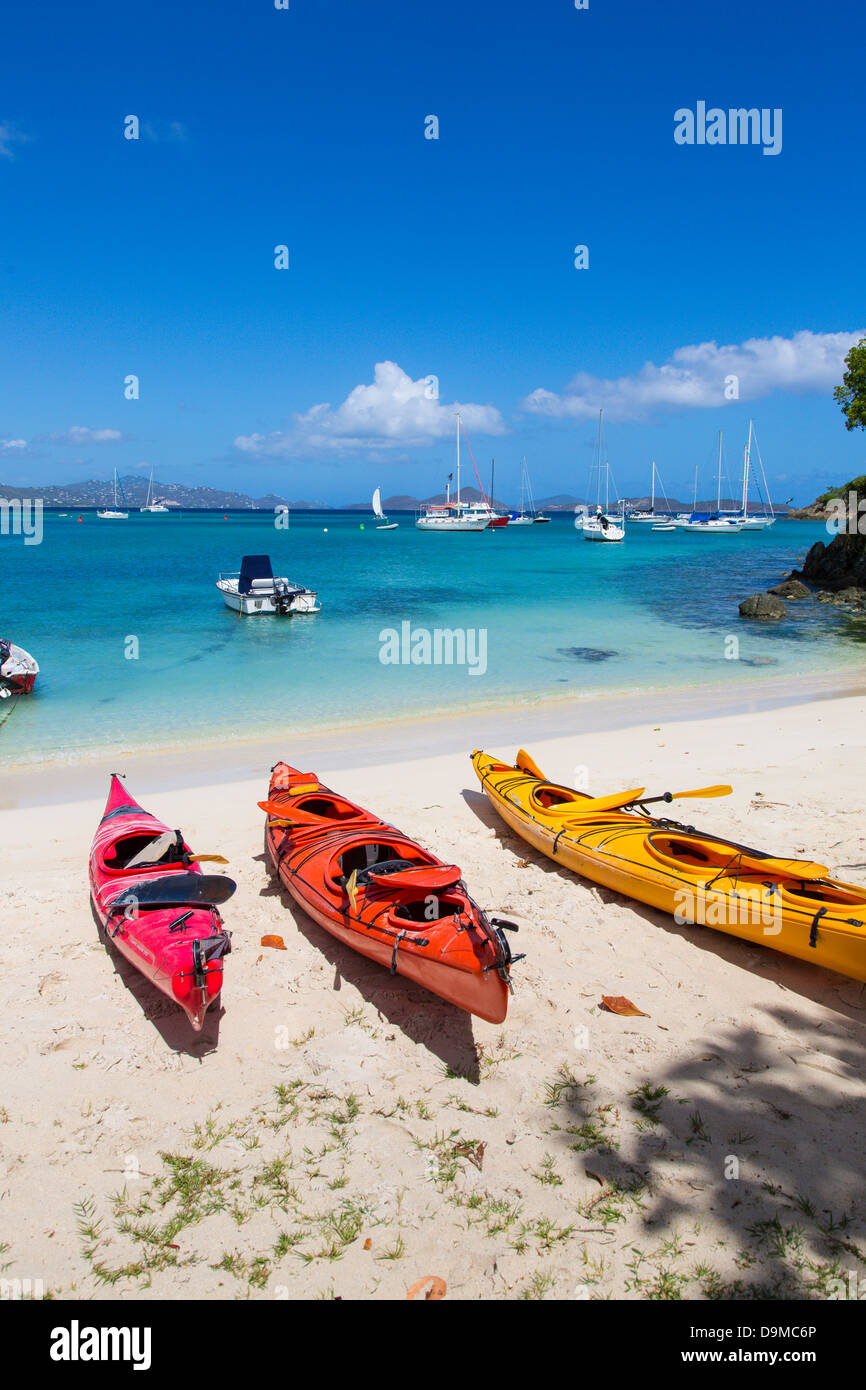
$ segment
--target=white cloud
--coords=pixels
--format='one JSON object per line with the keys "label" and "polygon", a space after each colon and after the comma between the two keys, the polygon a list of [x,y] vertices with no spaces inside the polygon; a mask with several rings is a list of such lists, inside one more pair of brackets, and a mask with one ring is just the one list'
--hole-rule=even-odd
{"label": "white cloud", "polygon": [[840,381],[846,352],[864,336],[864,330],[851,333],[816,333],[801,330],[788,339],[780,336],[750,339],[741,344],[719,346],[714,341],[678,348],[662,366],[649,362],[633,375],[608,380],[579,371],[560,394],[538,387],[521,404],[526,411],[551,417],[585,419],[596,415],[602,407],[611,420],[637,420],[652,411],[717,407],[730,403],[725,394],[726,378],[736,376],[740,401],[756,399],[777,390],[793,392],[828,392]]}
{"label": "white cloud", "polygon": [[20,131],[11,123],[7,121],[0,121],[0,157],[14,158],[13,145],[17,143],[24,143],[30,138]]}
{"label": "white cloud", "polygon": [[426,446],[455,432],[455,414],[459,409],[465,429],[479,434],[498,435],[507,431],[499,410],[492,406],[454,402],[443,404],[436,393],[435,378],[423,377],[415,381],[395,363],[388,361],[375,364],[373,384],[356,386],[336,409],[328,403],[316,405],[305,413],[294,413],[289,428],[265,434],[240,435],[234,441],[236,448],[248,453],[281,457],[289,455],[322,454],[340,455],[360,451]]}
{"label": "white cloud", "polygon": [[111,429],[95,429],[79,426],[74,426],[65,431],[52,433],[49,437],[53,442],[68,445],[78,446],[92,444],[118,443],[122,440],[122,432]]}
{"label": "white cloud", "polygon": [[175,143],[186,143],[188,139],[186,128],[181,122],[174,120],[168,122],[155,123],[147,120],[141,126],[141,133],[147,141],[154,143],[166,142]]}
{"label": "white cloud", "polygon": [[22,439],[0,439],[0,450],[4,453],[12,453],[16,451],[23,451],[27,449],[28,445],[26,440]]}

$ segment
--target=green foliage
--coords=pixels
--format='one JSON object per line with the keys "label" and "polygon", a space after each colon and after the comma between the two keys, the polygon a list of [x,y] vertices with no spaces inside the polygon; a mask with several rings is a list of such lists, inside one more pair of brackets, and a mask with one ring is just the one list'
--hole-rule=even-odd
{"label": "green foliage", "polygon": [[816,500],[820,503],[825,505],[831,499],[839,497],[847,499],[849,491],[853,491],[860,496],[866,495],[866,475],[860,475],[839,487],[830,487]]}
{"label": "green foliage", "polygon": [[849,431],[855,428],[866,429],[866,337],[849,350],[845,359],[846,367],[842,385],[835,387],[834,398],[840,406],[846,422],[846,427]]}

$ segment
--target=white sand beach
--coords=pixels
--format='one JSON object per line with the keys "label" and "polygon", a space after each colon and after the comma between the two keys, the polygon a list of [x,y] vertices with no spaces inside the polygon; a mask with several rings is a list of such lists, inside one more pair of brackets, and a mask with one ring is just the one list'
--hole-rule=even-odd
{"label": "white sand beach", "polygon": [[[126,767],[131,792],[200,850],[224,853],[239,890],[223,912],[233,938],[221,1006],[196,1037],[182,1014],[101,942],[88,902],[87,853],[106,793],[56,796],[50,767],[37,774],[43,804],[9,805],[0,812],[8,915],[0,941],[0,998],[6,1043],[0,1114],[0,1245],[4,1279],[39,1280],[54,1298],[404,1298],[417,1280],[438,1275],[451,1298],[826,1297],[831,1280],[863,1265],[866,1243],[861,1197],[866,1148],[862,1076],[866,986],[705,928],[689,927],[588,884],[536,854],[499,822],[477,786],[466,752],[321,769],[325,780],[458,864],[479,903],[520,923],[510,1016],[498,1027],[471,1018],[344,948],[306,918],[271,881],[261,854],[268,763],[255,779],[225,780],[224,766],[184,788],[177,761]],[[593,794],[642,785],[657,791],[731,781],[733,796],[688,804],[687,820],[781,855],[812,857],[854,883],[866,881],[866,818],[863,807],[866,696],[852,695],[755,711],[576,733],[533,741],[529,717],[521,740],[548,774],[567,783],[585,765]],[[647,1017],[619,1017],[599,1009],[601,995],[626,995]],[[263,935],[280,934],[286,950],[261,947]],[[511,759],[518,742],[484,744]]]}

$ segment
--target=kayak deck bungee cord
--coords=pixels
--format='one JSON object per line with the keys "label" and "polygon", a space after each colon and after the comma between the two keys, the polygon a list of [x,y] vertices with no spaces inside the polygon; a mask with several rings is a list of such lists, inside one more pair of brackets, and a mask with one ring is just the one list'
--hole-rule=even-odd
{"label": "kayak deck bungee cord", "polygon": [[170,829],[145,810],[131,797],[117,775],[112,775],[108,800],[91,847],[89,870],[92,902],[106,938],[151,982],[184,1010],[194,1030],[200,1031],[208,1008],[220,994],[223,981],[223,957],[231,951],[230,934],[224,930],[218,906],[234,894],[236,885],[229,877],[202,874],[199,864],[206,861],[226,862],[220,855],[194,855],[179,831]]}
{"label": "kayak deck bungee cord", "polygon": [[296,902],[329,933],[352,948],[463,1009],[495,1024],[506,1018],[512,958],[506,932],[517,928],[497,918],[489,918],[468,894],[460,867],[444,863],[393,827],[321,784],[315,774],[303,773],[283,762],[272,768],[268,799],[257,804],[266,812],[265,847],[269,863]]}
{"label": "kayak deck bungee cord", "polygon": [[599,799],[547,780],[528,754],[519,750],[514,766],[479,750],[470,755],[483,791],[504,821],[534,848],[585,878],[674,916],[678,921],[706,925],[866,982],[866,890],[831,878],[829,868],[809,861],[779,858],[651,813],[650,804],[682,797],[718,796],[731,792],[726,785],[647,798],[643,787]]}

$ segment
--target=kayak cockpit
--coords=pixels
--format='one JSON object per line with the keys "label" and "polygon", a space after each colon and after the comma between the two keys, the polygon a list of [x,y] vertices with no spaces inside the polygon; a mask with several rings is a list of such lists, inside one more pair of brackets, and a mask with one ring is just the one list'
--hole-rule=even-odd
{"label": "kayak cockpit", "polygon": [[542,784],[533,788],[529,799],[538,810],[548,810],[554,807],[574,804],[579,810],[580,795],[569,789],[551,784]]}
{"label": "kayak cockpit", "polygon": [[174,865],[184,868],[186,847],[179,831],[169,831],[155,835],[151,832],[134,832],[119,838],[108,846],[102,858],[105,871],[109,873],[121,873],[133,870],[145,870],[152,867],[168,868]]}

